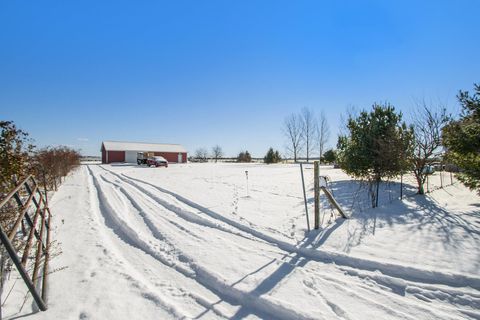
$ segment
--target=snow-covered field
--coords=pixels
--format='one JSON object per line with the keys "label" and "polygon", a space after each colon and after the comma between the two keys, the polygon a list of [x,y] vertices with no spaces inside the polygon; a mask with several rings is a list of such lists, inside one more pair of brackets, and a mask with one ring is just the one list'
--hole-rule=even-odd
{"label": "snow-covered field", "polygon": [[[330,186],[336,198],[351,218],[347,220],[336,217],[327,202],[323,201],[322,229],[308,233],[307,229],[299,165],[227,164],[207,163],[172,165],[168,168],[150,168],[127,165],[84,165],[68,178],[50,202],[56,225],[55,234],[63,252],[51,262],[52,268],[61,270],[50,274],[49,311],[31,314],[31,298],[19,313],[20,305],[10,298],[2,313],[11,320],[20,316],[35,319],[305,319],[480,319],[480,197],[456,183],[440,190],[440,177],[437,173],[430,180],[431,193],[424,197],[414,195],[414,186],[404,186],[405,199],[398,200],[400,185],[393,182],[382,186],[379,209],[370,209],[364,188],[337,169],[322,166],[321,173],[330,177]],[[305,173],[311,225],[313,225],[313,169],[306,166]],[[441,184],[450,184],[450,177],[446,174]],[[22,291],[18,284],[13,291]]]}

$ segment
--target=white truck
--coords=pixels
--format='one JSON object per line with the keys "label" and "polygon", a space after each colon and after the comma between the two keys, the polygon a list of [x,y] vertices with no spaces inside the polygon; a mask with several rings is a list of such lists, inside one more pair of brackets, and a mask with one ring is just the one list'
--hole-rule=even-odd
{"label": "white truck", "polygon": [[147,164],[148,157],[149,158],[150,158],[154,156],[154,153],[152,152],[138,152],[137,155],[137,163],[138,165]]}

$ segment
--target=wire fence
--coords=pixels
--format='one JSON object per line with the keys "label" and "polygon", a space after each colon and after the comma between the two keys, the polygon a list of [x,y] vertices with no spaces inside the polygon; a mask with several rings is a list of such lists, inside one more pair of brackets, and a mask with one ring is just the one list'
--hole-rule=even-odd
{"label": "wire fence", "polygon": [[[357,180],[348,176],[339,169],[334,169],[330,166],[321,166],[320,172],[320,176],[326,176],[328,183],[328,188],[347,215],[351,215],[359,212],[363,212],[372,208],[372,194],[377,196],[376,184],[361,180]],[[411,172],[402,176],[392,179],[380,182],[378,190],[378,207],[391,205],[392,203],[418,195],[418,186],[416,178]],[[456,184],[458,181],[453,173],[445,171],[437,171],[432,174],[428,175],[423,187],[425,194],[429,194],[443,188],[447,188],[452,185]],[[321,214],[321,225],[336,218],[337,214],[327,198],[323,195],[320,196]],[[305,163],[304,167],[306,174],[306,184],[309,204],[313,206],[313,198],[311,194],[313,191],[313,165]]]}

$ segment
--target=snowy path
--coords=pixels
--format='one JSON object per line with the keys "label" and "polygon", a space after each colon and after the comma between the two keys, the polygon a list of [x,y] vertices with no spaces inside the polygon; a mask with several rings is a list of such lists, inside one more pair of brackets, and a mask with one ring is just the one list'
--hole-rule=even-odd
{"label": "snowy path", "polygon": [[[53,315],[68,314],[68,319],[160,319],[245,319],[372,319],[463,319],[467,316],[480,319],[480,279],[470,275],[438,271],[383,261],[354,257],[313,247],[309,238],[299,245],[287,241],[280,234],[247,222],[243,223],[192,201],[151,182],[112,171],[108,166],[88,166],[80,169],[71,178],[73,186],[65,193],[79,202],[66,210],[86,206],[86,211],[73,213],[59,232],[75,232],[75,239],[64,238],[64,251],[75,250],[59,258],[60,262],[69,263],[71,267],[52,276],[53,284],[50,310],[46,313],[37,313],[33,317],[48,319]],[[62,285],[74,288],[72,300],[63,298],[57,293]],[[80,283],[72,283],[80,277]]]}

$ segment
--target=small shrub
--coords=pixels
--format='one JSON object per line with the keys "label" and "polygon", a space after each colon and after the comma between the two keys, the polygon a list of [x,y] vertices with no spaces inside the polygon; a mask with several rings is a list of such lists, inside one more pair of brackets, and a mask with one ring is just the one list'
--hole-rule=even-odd
{"label": "small shrub", "polygon": [[194,162],[207,162],[208,160],[208,153],[207,149],[203,148],[200,148],[195,151],[195,155],[194,157],[196,161]]}
{"label": "small shrub", "polygon": [[45,186],[49,189],[57,190],[58,186],[61,182],[62,178],[66,177],[68,173],[80,164],[80,156],[79,152],[68,147],[62,146],[57,147],[48,147],[37,151],[33,158],[35,174],[37,180],[42,182],[43,186]]}
{"label": "small shrub", "polygon": [[248,151],[242,152],[244,151],[240,152],[238,156],[237,157],[237,162],[251,162],[251,156],[249,152]]}

